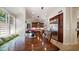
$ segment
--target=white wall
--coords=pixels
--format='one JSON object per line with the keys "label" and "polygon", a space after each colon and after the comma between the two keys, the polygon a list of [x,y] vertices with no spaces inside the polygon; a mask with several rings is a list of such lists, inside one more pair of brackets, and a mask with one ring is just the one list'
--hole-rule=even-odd
{"label": "white wall", "polygon": [[67,7],[62,7],[60,8],[59,6],[58,8],[54,8],[49,11],[52,13],[49,14],[49,18],[53,17],[59,14],[57,13],[62,10],[63,14],[63,43],[64,45],[73,44],[77,44],[77,32],[75,30],[77,27],[77,22],[76,13],[76,9],[75,8]]}
{"label": "white wall", "polygon": [[20,34],[20,38],[21,39],[17,40],[16,45],[17,48],[16,49],[20,48],[18,49],[21,50],[24,48],[25,42],[25,10],[26,9],[22,8],[21,7],[22,13],[16,16],[16,33],[19,33]]}
{"label": "white wall", "polygon": [[57,13],[62,10],[62,13],[65,7],[52,7],[49,9],[48,10],[47,15],[48,13],[47,17],[50,18],[55,16],[59,14]]}
{"label": "white wall", "polygon": [[78,43],[77,38],[77,31],[75,30],[77,27],[77,21],[76,8],[70,8],[72,7],[68,8],[65,8],[64,15],[65,15],[64,18],[64,44],[77,44]]}

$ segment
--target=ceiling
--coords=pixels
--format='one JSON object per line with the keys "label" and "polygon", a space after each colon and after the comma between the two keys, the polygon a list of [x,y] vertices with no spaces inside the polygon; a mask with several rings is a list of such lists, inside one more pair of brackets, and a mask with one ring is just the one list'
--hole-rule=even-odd
{"label": "ceiling", "polygon": [[[31,19],[31,21],[38,21],[45,22],[45,20],[47,20],[54,16],[55,16],[56,12],[57,14],[59,10],[60,11],[62,8],[63,7],[43,7],[43,9],[40,7],[26,7],[26,17],[27,19]],[[38,16],[39,16],[39,17],[38,18]]]}
{"label": "ceiling", "polygon": [[23,13],[25,10],[26,14],[25,12],[26,16],[26,19],[30,19],[30,21],[35,21],[38,22],[36,21],[41,22],[45,22],[45,21],[50,19],[51,17],[55,16],[56,12],[57,14],[58,12],[59,11],[63,8],[59,7],[5,7],[5,9],[16,16],[18,15],[22,15],[22,13],[25,14]]}
{"label": "ceiling", "polygon": [[7,7],[3,8],[5,9],[10,13],[15,15],[16,16],[17,16],[23,13],[23,7]]}
{"label": "ceiling", "polygon": [[48,19],[48,15],[50,14],[48,14],[51,8],[52,7],[43,7],[43,9],[40,7],[27,7],[26,10],[26,15],[27,19],[31,19],[31,21],[39,21],[44,22],[45,19]]}

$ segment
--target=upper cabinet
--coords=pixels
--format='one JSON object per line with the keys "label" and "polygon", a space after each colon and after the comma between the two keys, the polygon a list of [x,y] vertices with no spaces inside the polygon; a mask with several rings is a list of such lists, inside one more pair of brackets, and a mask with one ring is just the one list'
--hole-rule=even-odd
{"label": "upper cabinet", "polygon": [[32,22],[32,27],[39,28],[43,28],[44,27],[44,23],[36,22]]}

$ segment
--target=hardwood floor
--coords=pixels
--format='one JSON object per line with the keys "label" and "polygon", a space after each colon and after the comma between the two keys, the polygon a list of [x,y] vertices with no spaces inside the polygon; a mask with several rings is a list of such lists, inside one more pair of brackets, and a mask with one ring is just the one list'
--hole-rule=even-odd
{"label": "hardwood floor", "polygon": [[31,38],[26,38],[25,43],[25,51],[58,51],[60,49],[58,48],[49,42],[47,39],[41,37],[43,36],[40,35],[35,36],[37,37]]}

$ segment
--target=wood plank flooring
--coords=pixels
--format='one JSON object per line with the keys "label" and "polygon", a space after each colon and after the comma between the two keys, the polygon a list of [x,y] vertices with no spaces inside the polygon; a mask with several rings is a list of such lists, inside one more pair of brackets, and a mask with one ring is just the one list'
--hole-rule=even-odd
{"label": "wood plank flooring", "polygon": [[25,41],[25,51],[58,51],[60,49],[58,48],[54,45],[49,42],[46,38],[42,38],[42,36],[40,35],[35,36],[37,37],[31,38],[26,38]]}

